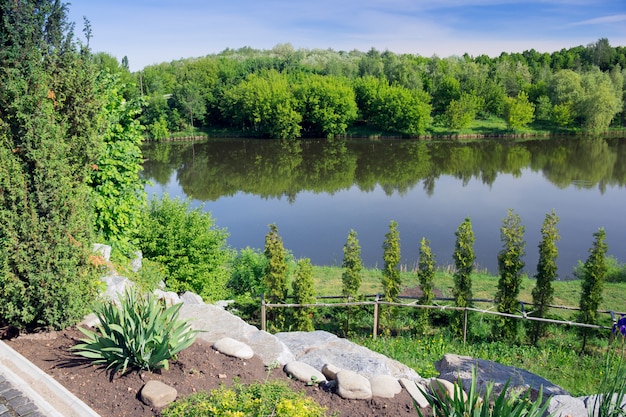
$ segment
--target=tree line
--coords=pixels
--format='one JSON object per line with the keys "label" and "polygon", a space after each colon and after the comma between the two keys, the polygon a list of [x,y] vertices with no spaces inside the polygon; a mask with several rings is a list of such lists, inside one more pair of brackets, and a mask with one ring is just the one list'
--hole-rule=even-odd
{"label": "tree line", "polygon": [[277,138],[328,137],[345,134],[349,128],[410,136],[428,135],[441,129],[456,131],[467,128],[475,119],[503,118],[511,130],[523,129],[531,123],[536,127],[556,131],[566,130],[600,132],[613,127],[623,128],[626,123],[624,107],[626,66],[626,47],[613,47],[605,37],[588,45],[547,53],[539,53],[533,49],[519,53],[503,53],[496,57],[463,55],[444,58],[395,53],[373,49],[366,52],[296,49],[289,44],[280,44],[269,50],[258,50],[250,48],[228,49],[216,54],[148,66],[133,74],[109,55],[99,54],[101,60],[113,71],[123,72],[137,86],[133,94],[146,97],[140,119],[147,128],[147,135],[153,139],[162,139],[174,132],[196,129],[226,129],[245,135]]}
{"label": "tree line", "polygon": [[[265,240],[262,267],[237,281],[240,294],[263,293],[270,304],[286,303],[289,294],[287,283],[291,274],[295,274],[292,284],[293,294],[291,302],[298,304],[315,304],[314,290],[309,258],[296,261],[295,271],[289,271],[287,254],[275,224],[271,224]],[[519,216],[510,209],[500,228],[502,247],[497,256],[499,277],[494,301],[498,312],[518,316],[525,250],[524,227]],[[536,286],[532,289],[533,310],[529,315],[536,318],[547,318],[554,296],[553,281],[558,278],[557,260],[558,256],[557,243],[560,239],[557,226],[559,219],[554,210],[546,214],[541,230],[542,239],[539,244],[539,259],[534,277]],[[608,248],[605,242],[606,232],[601,228],[593,234],[594,242],[581,269],[582,288],[577,319],[580,323],[595,325],[599,322],[598,309],[603,298],[602,294],[607,271],[606,254]],[[472,276],[475,268],[474,237],[471,219],[465,218],[455,233],[453,298],[456,307],[473,307]],[[382,300],[397,304],[403,287],[400,271],[401,248],[397,222],[392,220],[382,245],[384,264],[381,272]],[[342,294],[349,300],[359,300],[364,296],[359,292],[363,269],[357,232],[350,229],[343,251]],[[428,240],[422,237],[419,250],[419,260],[416,272],[422,293],[416,302],[421,305],[432,305],[434,297],[436,262]],[[314,329],[313,317],[316,312],[312,307],[298,307],[291,316],[282,309],[270,311],[271,326],[277,330],[289,327],[298,330],[310,331]],[[496,317],[492,322],[491,334],[494,340],[520,342],[520,320],[506,315]],[[459,310],[453,312],[450,318],[450,329],[459,336],[470,330],[473,314]],[[381,314],[382,332],[388,334],[394,330],[399,313],[398,306],[383,307]],[[540,321],[530,321],[526,331],[526,338],[535,345],[547,333],[546,324]],[[430,326],[429,309],[420,309],[413,327],[417,333],[426,334]],[[587,326],[578,329],[581,339],[581,352],[585,352],[588,339],[594,334]],[[353,307],[348,307],[346,315],[346,335],[349,330],[349,322]],[[253,253],[246,253],[246,259],[254,259]],[[464,314],[468,314],[469,320],[465,326]]]}

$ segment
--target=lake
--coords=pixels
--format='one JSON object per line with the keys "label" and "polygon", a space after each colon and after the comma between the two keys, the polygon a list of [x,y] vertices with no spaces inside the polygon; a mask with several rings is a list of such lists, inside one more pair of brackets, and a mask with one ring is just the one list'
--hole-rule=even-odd
{"label": "lake", "polygon": [[269,224],[275,223],[286,247],[298,258],[307,257],[316,265],[341,265],[344,245],[351,228],[357,232],[364,264],[369,267],[382,267],[382,245],[391,220],[398,222],[403,266],[411,269],[417,264],[421,237],[428,239],[439,266],[451,265],[457,227],[466,217],[470,217],[476,238],[475,249],[477,267],[497,274],[497,254],[501,249],[500,228],[509,208],[521,216],[526,241],[525,270],[530,276],[536,272],[541,225],[547,213],[554,209],[559,218],[559,279],[569,279],[578,260],[586,260],[595,232],[601,227],[606,229],[609,254],[626,263],[626,191],[626,139],[570,138],[520,141],[491,139],[477,142],[397,140],[309,140],[285,142],[276,140],[214,139],[198,142],[146,143],[143,147],[145,160],[143,176],[152,183],[145,187],[149,196],[167,194],[171,197],[190,198],[193,205],[211,213],[218,227],[228,229],[228,244],[235,249],[250,247],[262,249]]}

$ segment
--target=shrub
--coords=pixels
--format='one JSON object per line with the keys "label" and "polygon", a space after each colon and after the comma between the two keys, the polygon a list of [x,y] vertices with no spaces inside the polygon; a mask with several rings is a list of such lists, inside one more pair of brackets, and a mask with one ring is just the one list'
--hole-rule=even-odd
{"label": "shrub", "polygon": [[233,253],[226,243],[228,235],[227,230],[217,228],[211,215],[200,208],[189,209],[189,201],[182,201],[178,199],[170,199],[166,194],[161,200],[152,198],[144,215],[138,235],[144,257],[160,263],[164,266],[166,274],[165,283],[169,290],[181,293],[187,291],[195,292],[204,298],[213,301],[226,298],[230,295],[226,285],[229,278],[228,265]]}
{"label": "shrub", "polygon": [[326,410],[311,399],[306,397],[301,393],[292,391],[284,381],[267,381],[263,383],[259,382],[248,385],[237,383],[231,388],[221,387],[209,393],[201,392],[179,400],[162,410],[162,417],[192,417],[209,415],[220,416],[234,416],[259,417],[264,416],[287,417],[319,417],[326,416]]}
{"label": "shrub", "polygon": [[170,359],[191,345],[195,339],[198,331],[190,330],[187,323],[178,319],[178,314],[182,303],[167,307],[151,293],[141,297],[137,291],[130,289],[120,298],[119,307],[112,302],[97,304],[94,311],[100,322],[97,333],[79,326],[78,329],[88,337],[83,342],[72,347],[76,354],[91,359],[94,363],[106,365],[106,369],[111,369],[113,374],[119,371],[123,374],[128,368],[151,371],[163,368],[168,369]]}
{"label": "shrub", "polygon": [[[615,283],[622,282],[626,282],[626,263],[621,263],[618,259],[611,255],[605,256],[605,264],[607,269],[605,275],[605,282],[610,282]],[[584,263],[579,260],[578,263],[574,269],[573,274],[577,279],[583,279],[583,273]]]}
{"label": "shrub", "polygon": [[232,290],[235,295],[242,295],[246,294],[254,296],[264,293],[266,290],[264,282],[264,272],[268,262],[266,257],[259,250],[248,247],[243,249],[234,257],[231,268],[231,273],[230,278],[227,284],[228,288]]}

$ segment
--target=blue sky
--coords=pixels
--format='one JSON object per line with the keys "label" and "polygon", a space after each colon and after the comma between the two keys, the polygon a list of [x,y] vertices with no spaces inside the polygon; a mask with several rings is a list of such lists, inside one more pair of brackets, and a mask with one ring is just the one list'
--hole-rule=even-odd
{"label": "blue sky", "polygon": [[137,71],[147,65],[183,58],[202,56],[247,46],[259,49],[270,49],[277,44],[290,43],[294,48],[368,51],[372,47],[382,51],[444,57],[463,54],[496,56],[503,52],[520,52],[533,48],[541,52],[549,52],[594,42],[600,38],[608,38],[612,46],[626,46],[626,0],[529,0],[525,1],[491,0],[204,0],[72,0],[70,4],[70,20],[76,22],[76,35],[82,38],[83,15],[91,21],[93,36],[90,43],[93,50],[107,52],[118,58],[128,57],[131,71]]}

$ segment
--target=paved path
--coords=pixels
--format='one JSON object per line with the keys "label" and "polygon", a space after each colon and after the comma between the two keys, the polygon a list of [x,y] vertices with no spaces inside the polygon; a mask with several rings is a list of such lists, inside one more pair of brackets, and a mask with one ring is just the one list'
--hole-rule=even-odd
{"label": "paved path", "polygon": [[45,417],[34,402],[21,390],[12,383],[2,374],[0,374],[0,417]]}
{"label": "paved path", "polygon": [[0,417],[100,417],[97,413],[55,380],[10,347],[0,340]]}

